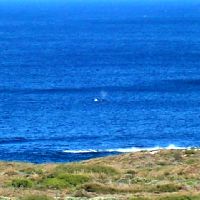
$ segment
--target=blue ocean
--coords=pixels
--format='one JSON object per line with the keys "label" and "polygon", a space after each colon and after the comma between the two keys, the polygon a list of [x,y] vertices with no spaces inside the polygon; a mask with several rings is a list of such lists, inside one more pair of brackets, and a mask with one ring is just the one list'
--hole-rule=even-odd
{"label": "blue ocean", "polygon": [[175,1],[169,0],[78,0],[34,0],[0,0],[0,160],[13,161],[28,161],[36,163],[55,162],[70,162],[144,149],[192,147],[200,147],[200,2],[196,0]]}

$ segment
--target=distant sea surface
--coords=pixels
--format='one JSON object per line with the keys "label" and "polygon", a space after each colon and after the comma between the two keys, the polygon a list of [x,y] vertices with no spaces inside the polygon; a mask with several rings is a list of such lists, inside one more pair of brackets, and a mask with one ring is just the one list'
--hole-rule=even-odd
{"label": "distant sea surface", "polygon": [[1,0],[0,5],[0,160],[19,161],[30,161],[35,163],[76,161],[123,152],[135,151],[141,149],[196,147],[200,147],[200,1],[144,1],[133,0],[125,1],[100,0],[72,1],[33,1]]}

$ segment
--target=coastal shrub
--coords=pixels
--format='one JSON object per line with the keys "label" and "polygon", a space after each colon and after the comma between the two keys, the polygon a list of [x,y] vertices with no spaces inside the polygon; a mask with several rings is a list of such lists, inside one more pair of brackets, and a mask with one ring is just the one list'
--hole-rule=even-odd
{"label": "coastal shrub", "polygon": [[85,167],[81,164],[68,164],[66,165],[62,164],[58,166],[57,166],[54,171],[55,175],[62,173],[77,173],[84,172]]}
{"label": "coastal shrub", "polygon": [[65,188],[70,186],[68,185],[67,185],[66,181],[62,179],[54,178],[48,178],[42,183],[42,187],[43,186],[50,189],[60,189]]}
{"label": "coastal shrub", "polygon": [[127,169],[126,174],[133,176],[131,177],[133,177],[138,173],[134,170],[130,170],[132,169],[128,170]]}
{"label": "coastal shrub", "polygon": [[89,181],[90,179],[89,177],[85,175],[71,174],[60,174],[55,177],[46,178],[43,182],[42,185],[45,187],[55,189],[60,189],[64,188],[75,187],[79,185],[83,184]]}
{"label": "coastal shrub", "polygon": [[56,166],[55,172],[60,173],[60,172],[71,173],[102,173],[109,175],[114,175],[118,174],[118,171],[112,167],[108,166],[97,165],[93,165],[89,164],[91,165],[80,164],[76,163],[78,164],[61,165],[60,164],[57,168]]}
{"label": "coastal shrub", "polygon": [[187,162],[185,163],[190,165],[196,163],[198,161],[195,159],[190,159],[186,161]]}
{"label": "coastal shrub", "polygon": [[182,161],[182,155],[180,151],[175,151],[177,152],[174,152],[173,156],[175,161],[179,162]]}
{"label": "coastal shrub", "polygon": [[101,183],[87,183],[81,187],[83,189],[87,192],[91,193],[106,194],[110,194],[127,193],[131,193],[137,191],[137,189],[135,189],[128,187],[117,187],[113,185],[112,186],[100,184]]}
{"label": "coastal shrub", "polygon": [[147,183],[151,182],[151,180],[143,177],[136,177],[130,181],[132,182],[130,183]]}
{"label": "coastal shrub", "polygon": [[185,154],[188,155],[192,155],[196,153],[195,149],[187,149],[186,151],[185,149]]}
{"label": "coastal shrub", "polygon": [[31,180],[25,179],[13,179],[10,184],[12,186],[16,188],[31,188],[33,186],[33,182]]}
{"label": "coastal shrub", "polygon": [[186,184],[190,186],[192,186],[199,185],[199,181],[194,179],[190,179],[186,181]]}
{"label": "coastal shrub", "polygon": [[170,176],[170,172],[169,171],[165,171],[164,174],[165,178],[167,176]]}
{"label": "coastal shrub", "polygon": [[20,198],[20,200],[52,200],[54,199],[45,195],[30,195]]}
{"label": "coastal shrub", "polygon": [[65,181],[68,186],[72,186],[75,187],[79,185],[83,184],[89,181],[90,180],[89,176],[84,175],[72,174],[62,174],[57,177],[58,178]]}
{"label": "coastal shrub", "polygon": [[113,168],[108,166],[93,165],[92,166],[88,166],[88,171],[90,171],[94,173],[103,173],[109,175],[114,175],[119,173],[116,171],[117,170]]}
{"label": "coastal shrub", "polygon": [[14,176],[19,174],[19,172],[13,169],[8,169],[10,170],[6,170],[5,175],[10,176]]}
{"label": "coastal shrub", "polygon": [[168,192],[177,192],[182,188],[178,185],[174,185],[176,184],[169,183],[169,184],[158,185],[153,188],[151,188],[151,192],[161,193]]}
{"label": "coastal shrub", "polygon": [[76,190],[74,194],[72,195],[75,197],[81,197],[82,200],[85,196],[86,199],[93,197],[93,195],[90,195],[92,194],[87,192],[83,189],[79,189],[81,190]]}
{"label": "coastal shrub", "polygon": [[117,190],[115,188],[107,186],[97,183],[88,183],[90,184],[86,184],[81,188],[88,192],[96,193],[105,194],[113,194],[117,192]]}
{"label": "coastal shrub", "polygon": [[42,175],[43,174],[43,170],[40,168],[34,168],[30,167],[28,168],[27,168],[20,170],[21,173],[28,174],[28,175],[33,174],[37,174]]}
{"label": "coastal shrub", "polygon": [[161,166],[166,166],[167,164],[167,162],[162,160],[160,161],[158,161],[157,164]]}

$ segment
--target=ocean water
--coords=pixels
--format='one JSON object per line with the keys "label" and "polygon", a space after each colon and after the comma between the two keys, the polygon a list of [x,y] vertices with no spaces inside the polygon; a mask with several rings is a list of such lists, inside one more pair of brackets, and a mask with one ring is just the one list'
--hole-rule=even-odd
{"label": "ocean water", "polygon": [[195,0],[185,1],[157,0],[147,1],[131,0],[127,1],[95,0],[54,1],[2,0],[0,4],[0,160],[30,161],[35,163],[50,162],[64,162],[82,160],[97,157],[142,149],[190,147],[200,147],[200,141],[200,2]]}

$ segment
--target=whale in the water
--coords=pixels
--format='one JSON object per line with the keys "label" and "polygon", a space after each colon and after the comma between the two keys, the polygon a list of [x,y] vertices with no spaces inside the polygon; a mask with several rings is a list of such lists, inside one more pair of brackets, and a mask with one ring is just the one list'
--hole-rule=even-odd
{"label": "whale in the water", "polygon": [[99,98],[94,98],[93,101],[96,102],[103,102],[107,100],[100,98]]}
{"label": "whale in the water", "polygon": [[95,97],[94,102],[98,102],[99,100],[100,99],[96,98]]}

